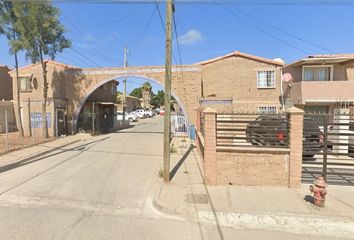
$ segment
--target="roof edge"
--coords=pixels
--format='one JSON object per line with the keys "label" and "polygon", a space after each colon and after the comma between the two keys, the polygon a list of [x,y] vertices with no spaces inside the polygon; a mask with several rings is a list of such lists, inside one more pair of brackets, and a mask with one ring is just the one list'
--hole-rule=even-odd
{"label": "roof edge", "polygon": [[276,61],[266,58],[261,57],[254,55],[249,54],[241,52],[242,51],[234,51],[234,52],[221,56],[204,61],[202,61],[195,64],[204,65],[218,61],[234,56],[238,56],[253,60],[271,64],[279,66],[283,66],[286,65],[280,62]]}
{"label": "roof edge", "polygon": [[[43,61],[47,63],[48,64],[50,64],[66,68],[75,69],[80,69],[82,68],[71,65],[60,62],[54,60],[50,60],[48,59]],[[27,69],[35,66],[41,64],[40,62],[36,62],[38,63],[33,63],[19,68],[18,70],[20,71],[21,70]],[[11,73],[15,71],[17,69],[14,69],[9,72],[10,73]]]}

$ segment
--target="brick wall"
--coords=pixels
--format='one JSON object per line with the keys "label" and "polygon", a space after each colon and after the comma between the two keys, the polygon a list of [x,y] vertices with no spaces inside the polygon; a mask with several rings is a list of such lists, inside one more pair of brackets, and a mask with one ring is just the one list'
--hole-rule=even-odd
{"label": "brick wall", "polygon": [[196,120],[200,119],[198,114],[201,113],[204,118],[204,137],[202,136],[200,123],[196,123],[197,137],[196,141],[198,149],[203,160],[204,178],[206,184],[213,185],[224,185],[230,183],[236,185],[277,186],[288,186],[292,188],[298,188],[301,184],[302,156],[302,140],[303,118],[303,111],[296,108],[292,108],[287,111],[289,122],[289,147],[279,149],[275,148],[249,147],[236,147],[232,146],[228,147],[220,147],[216,146],[216,117],[217,111],[211,108],[207,108],[203,110],[196,107],[195,112]]}
{"label": "brick wall", "polygon": [[288,153],[275,152],[271,153],[259,153],[255,152],[251,153],[239,151],[241,152],[217,152],[217,159],[216,174],[217,176],[216,183],[220,185],[225,185],[230,183],[234,185],[275,186],[288,186],[288,160],[289,158]]}
{"label": "brick wall", "polygon": [[[232,107],[234,111],[244,111],[257,112],[259,106],[276,106],[278,111],[281,109],[281,103],[279,99],[280,93],[281,67],[278,65],[255,60],[239,56],[232,56],[230,57],[202,65],[202,70],[203,94],[205,98],[212,96],[219,98],[231,98],[233,103]],[[275,70],[275,88],[263,89],[257,88],[257,70]]]}

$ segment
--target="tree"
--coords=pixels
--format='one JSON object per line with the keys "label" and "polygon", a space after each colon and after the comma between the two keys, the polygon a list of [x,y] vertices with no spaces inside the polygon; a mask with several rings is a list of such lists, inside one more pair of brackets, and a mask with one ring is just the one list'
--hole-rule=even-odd
{"label": "tree", "polygon": [[46,111],[48,90],[47,71],[46,67],[47,62],[44,60],[44,56],[48,55],[51,59],[55,59],[56,54],[71,46],[71,42],[65,38],[64,33],[65,29],[59,20],[59,13],[58,9],[45,0],[41,1],[26,1],[19,4],[15,5],[14,11],[17,18],[16,27],[19,31],[19,35],[22,46],[26,53],[26,58],[31,60],[33,64],[40,61],[42,69],[43,81],[43,91],[42,114],[42,121],[43,137],[48,139],[48,133]]}
{"label": "tree", "polygon": [[130,96],[137,97],[138,98],[142,98],[142,90],[140,86],[139,88],[137,88],[133,89],[131,93],[130,92]]}
{"label": "tree", "polygon": [[17,86],[16,90],[17,104],[17,113],[18,117],[16,119],[19,132],[20,136],[24,136],[22,122],[20,99],[20,85],[19,80],[18,61],[18,57],[17,53],[22,49],[21,43],[19,40],[19,33],[16,27],[17,18],[14,11],[14,6],[20,4],[15,2],[9,1],[8,2],[4,1],[5,2],[0,2],[0,34],[4,34],[9,42],[10,50],[10,54],[14,56],[16,73],[16,80]]}
{"label": "tree", "polygon": [[151,98],[151,102],[150,103],[155,107],[153,108],[157,108],[163,105],[164,103],[164,94],[163,90],[158,90],[157,94],[155,94],[153,93]]}

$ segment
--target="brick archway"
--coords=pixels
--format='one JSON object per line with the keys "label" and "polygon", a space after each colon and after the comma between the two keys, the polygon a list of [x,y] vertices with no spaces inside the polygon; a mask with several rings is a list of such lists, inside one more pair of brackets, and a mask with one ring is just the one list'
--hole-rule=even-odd
{"label": "brick archway", "polygon": [[[85,87],[80,93],[73,105],[72,114],[74,122],[74,128],[76,129],[78,118],[83,105],[91,94],[102,85],[108,82],[122,78],[127,77],[127,78],[132,77],[146,79],[155,82],[163,87],[165,79],[165,70],[163,66],[154,66],[150,67],[138,67],[116,68],[91,68],[81,69],[80,73],[81,77],[81,85]],[[199,65],[188,65],[190,66],[172,67],[172,80],[171,93],[175,98],[177,102],[182,109],[189,122],[194,122],[194,117],[193,110],[198,104],[199,97],[201,92],[201,69]]]}
{"label": "brick archway", "polygon": [[[120,77],[121,78],[127,78],[131,77],[143,79],[156,83],[162,87],[164,86],[161,82],[155,79],[149,78],[145,76],[141,75],[119,75],[115,77],[102,80],[94,85],[86,91],[86,95],[82,97],[80,101],[78,106],[75,109],[74,115],[74,119],[75,129],[77,126],[77,124],[80,113],[85,103],[91,94],[97,89],[101,86],[108,82],[115,81],[119,82]],[[189,120],[190,120],[188,112],[186,107],[180,98],[181,97],[176,94],[172,88],[171,93],[171,94],[175,99],[182,110],[182,111],[184,115],[188,120],[188,126],[189,124]]]}

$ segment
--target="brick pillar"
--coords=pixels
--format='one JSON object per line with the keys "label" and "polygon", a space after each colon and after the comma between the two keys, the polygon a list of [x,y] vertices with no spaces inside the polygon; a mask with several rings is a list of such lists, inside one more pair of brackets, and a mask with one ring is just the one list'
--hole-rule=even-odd
{"label": "brick pillar", "polygon": [[208,107],[203,112],[203,113],[205,117],[205,133],[204,160],[204,180],[206,184],[212,185],[216,185],[216,130],[216,110]]}
{"label": "brick pillar", "polygon": [[303,139],[303,125],[304,111],[295,107],[291,107],[286,111],[288,115],[289,123],[289,146],[290,150],[289,167],[289,188],[299,188],[301,185],[302,163],[303,142],[302,137]]}

